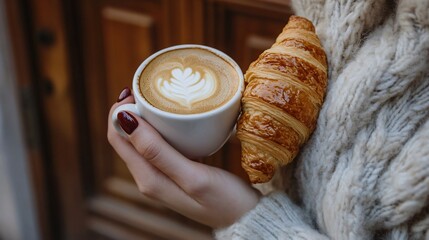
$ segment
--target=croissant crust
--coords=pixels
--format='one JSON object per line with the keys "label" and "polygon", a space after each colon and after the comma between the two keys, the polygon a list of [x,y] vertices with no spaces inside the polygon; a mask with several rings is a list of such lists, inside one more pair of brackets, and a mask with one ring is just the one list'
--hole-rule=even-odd
{"label": "croissant crust", "polygon": [[326,55],[316,34],[313,24],[307,19],[296,16],[291,16],[287,24],[270,49],[263,52],[256,61],[251,64],[245,75],[246,86],[242,100],[242,112],[237,125],[237,136],[241,142],[242,148],[242,164],[252,183],[262,183],[270,180],[278,168],[291,162],[314,130],[319,111],[323,102],[327,83],[327,60]]}

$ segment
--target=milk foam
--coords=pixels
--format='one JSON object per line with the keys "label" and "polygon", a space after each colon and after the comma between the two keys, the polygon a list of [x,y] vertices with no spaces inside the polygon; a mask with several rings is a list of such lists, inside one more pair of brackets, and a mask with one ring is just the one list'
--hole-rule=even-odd
{"label": "milk foam", "polygon": [[215,77],[210,72],[206,72],[202,73],[195,71],[190,67],[188,67],[183,70],[179,68],[174,68],[171,72],[171,78],[169,79],[159,78],[157,82],[157,87],[160,94],[166,98],[187,108],[191,108],[193,104],[197,102],[208,98],[214,94],[216,90],[216,81]]}
{"label": "milk foam", "polygon": [[140,77],[139,85],[142,96],[153,106],[164,111],[181,114],[191,114],[209,111],[217,108],[229,101],[238,89],[239,77],[237,72],[231,64],[219,56],[207,50],[195,48],[179,49],[163,53],[151,61],[145,68]]}

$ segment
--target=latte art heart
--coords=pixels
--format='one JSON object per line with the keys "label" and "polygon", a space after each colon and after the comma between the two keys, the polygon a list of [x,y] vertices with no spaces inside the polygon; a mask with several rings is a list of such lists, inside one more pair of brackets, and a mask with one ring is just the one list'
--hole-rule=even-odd
{"label": "latte art heart", "polygon": [[218,55],[208,50],[196,48],[191,48],[187,49],[179,49],[163,53],[152,60],[141,73],[139,84],[141,94],[151,105],[163,111],[180,114],[196,114],[210,111],[219,108],[230,100],[234,95],[238,88],[239,78],[237,71],[230,63]]}
{"label": "latte art heart", "polygon": [[194,103],[201,101],[208,98],[214,94],[216,90],[216,84],[215,79],[210,73],[206,72],[202,75],[200,72],[196,71],[189,67],[188,67],[183,70],[180,68],[176,68],[171,71],[171,78],[169,79],[159,78],[157,82],[158,91],[166,98],[181,105],[185,107],[191,108]]}

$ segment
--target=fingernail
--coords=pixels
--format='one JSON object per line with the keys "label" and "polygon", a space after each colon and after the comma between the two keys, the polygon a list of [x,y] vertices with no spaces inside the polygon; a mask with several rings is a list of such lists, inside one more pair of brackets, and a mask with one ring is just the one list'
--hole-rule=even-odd
{"label": "fingernail", "polygon": [[122,129],[129,135],[136,129],[138,125],[138,121],[135,118],[135,117],[128,113],[124,111],[122,111],[118,113],[117,117],[119,121],[119,123]]}
{"label": "fingernail", "polygon": [[123,100],[127,97],[131,95],[131,91],[130,88],[126,87],[121,91],[121,92],[118,98],[117,102],[119,102]]}

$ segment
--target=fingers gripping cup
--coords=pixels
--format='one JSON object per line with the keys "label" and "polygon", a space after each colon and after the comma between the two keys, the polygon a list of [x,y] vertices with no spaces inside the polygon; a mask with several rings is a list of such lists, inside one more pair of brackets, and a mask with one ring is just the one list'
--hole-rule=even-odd
{"label": "fingers gripping cup", "polygon": [[181,153],[190,158],[196,158],[208,156],[219,150],[228,139],[234,127],[240,111],[240,102],[244,87],[243,75],[237,63],[223,52],[206,46],[189,44],[170,47],[159,51],[147,58],[139,67],[134,76],[132,87],[136,103],[120,105],[114,112],[112,116],[113,122],[116,128],[120,133],[125,134],[118,123],[117,114],[121,111],[128,111],[139,115],[155,128],[164,138],[168,142]]}

